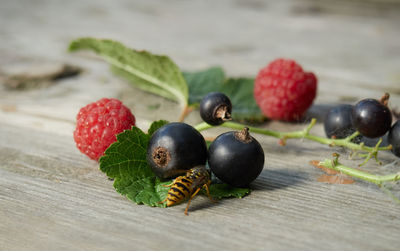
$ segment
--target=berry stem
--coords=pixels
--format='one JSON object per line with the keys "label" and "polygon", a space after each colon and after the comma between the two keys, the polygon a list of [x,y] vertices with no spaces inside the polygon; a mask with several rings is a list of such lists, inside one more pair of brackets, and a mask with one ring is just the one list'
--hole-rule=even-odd
{"label": "berry stem", "polygon": [[[369,147],[362,144],[357,144],[350,141],[360,133],[357,132],[347,138],[341,139],[334,139],[322,137],[316,135],[310,134],[310,131],[316,123],[316,119],[314,117],[308,126],[304,130],[289,132],[281,132],[265,129],[249,126],[234,122],[225,122],[219,126],[237,130],[241,130],[246,127],[248,127],[251,133],[255,133],[269,136],[279,138],[284,144],[287,139],[303,138],[323,144],[331,146],[341,146],[356,151],[364,151],[370,153],[371,157],[376,155],[378,151],[387,150],[391,150],[392,146],[382,147]],[[194,126],[199,131],[206,130],[215,127],[204,122]]]}
{"label": "berry stem", "polygon": [[194,108],[191,106],[185,105],[184,108],[183,108],[178,120],[178,122],[183,122],[185,118],[186,118],[188,114],[192,112]]}
{"label": "berry stem", "polygon": [[316,165],[324,167],[335,170],[347,175],[364,180],[370,182],[371,182],[381,187],[384,182],[395,181],[396,181],[400,180],[400,173],[393,174],[387,175],[376,175],[372,174],[353,168],[345,166],[338,162],[338,155],[339,157],[338,153],[335,158],[333,160],[331,159],[325,159],[324,161],[318,162],[312,165]]}
{"label": "berry stem", "polygon": [[346,138],[349,142],[356,138],[356,137],[360,135],[360,133],[361,132],[357,131],[355,132],[351,135]]}
{"label": "berry stem", "polygon": [[388,106],[388,101],[389,103],[390,94],[388,93],[386,93],[381,97],[380,102],[380,103],[384,105],[384,106]]}

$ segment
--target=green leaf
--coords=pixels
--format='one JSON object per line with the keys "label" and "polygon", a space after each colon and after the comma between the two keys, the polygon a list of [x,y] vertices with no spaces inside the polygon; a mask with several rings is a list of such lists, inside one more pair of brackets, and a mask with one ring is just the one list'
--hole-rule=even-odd
{"label": "green leaf", "polygon": [[[171,181],[162,182],[155,176],[151,169],[148,165],[146,160],[147,146],[149,141],[150,135],[145,133],[135,126],[130,129],[123,132],[117,135],[117,141],[111,145],[105,152],[104,156],[100,158],[100,170],[107,174],[107,176],[114,179],[114,187],[116,191],[138,204],[145,204],[151,206],[165,207],[160,203],[166,196],[168,189],[162,185],[167,184]],[[151,132],[168,122],[166,121],[155,121],[150,127],[149,131]]]}
{"label": "green leaf", "polygon": [[[156,206],[163,207],[166,205],[158,203],[166,198],[169,188],[162,186],[171,183],[171,181],[162,181],[154,175],[146,160],[146,150],[150,136],[159,128],[169,122],[162,120],[153,122],[149,129],[148,135],[135,126],[131,130],[127,130],[117,135],[117,142],[113,143],[105,152],[105,154],[100,160],[100,170],[106,173],[108,177],[113,178],[116,191],[138,204],[145,204],[151,206]],[[230,187],[224,184],[212,184],[210,188],[210,193],[214,198],[233,197],[241,197],[248,193],[249,190]]]}
{"label": "green leaf", "polygon": [[148,130],[148,135],[150,136],[157,130],[161,127],[169,123],[168,121],[164,120],[161,120],[153,122]]}
{"label": "green leaf", "polygon": [[241,198],[250,193],[250,189],[248,188],[238,188],[232,187],[226,184],[211,184],[210,189],[210,193],[213,198],[217,198],[219,199],[223,198],[232,197]]}
{"label": "green leaf", "polygon": [[175,101],[185,106],[187,105],[189,96],[186,82],[177,66],[169,57],[156,55],[150,53],[145,51],[139,51],[128,48],[118,42],[110,40],[103,40],[91,38],[83,38],[72,41],[69,47],[69,51],[75,51],[83,49],[88,49],[92,50],[110,63],[114,72],[118,73],[129,80],[132,84],[144,90],[164,97]]}
{"label": "green leaf", "polygon": [[[121,195],[125,195],[128,199],[138,204],[143,204],[151,206],[165,207],[165,203],[159,203],[166,198],[169,188],[164,186],[171,183],[171,180],[163,181],[156,177],[147,163],[146,158],[148,142],[153,132],[168,122],[163,120],[153,122],[149,129],[148,135],[138,128],[134,127],[117,135],[117,141],[109,146],[105,152],[104,156],[100,158],[100,170],[104,172],[110,178],[114,178],[114,187]],[[210,189],[210,193],[213,198],[236,197],[241,198],[251,191],[246,188],[234,188],[224,184],[211,184]]]}
{"label": "green leaf", "polygon": [[265,118],[255,101],[253,94],[254,83],[254,79],[250,78],[225,78],[225,74],[222,68],[218,67],[213,67],[202,71],[194,72],[184,72],[183,74],[189,87],[189,101],[190,105],[197,105],[206,94],[210,92],[221,92],[225,94],[230,98],[233,107],[232,116],[234,120],[243,121],[249,121],[256,122],[263,121]]}
{"label": "green leaf", "polygon": [[221,87],[221,83],[223,83],[225,78],[225,73],[221,67],[212,67],[205,70],[200,71],[196,72],[183,72],[183,75],[187,82],[189,87],[189,104],[195,104],[199,103],[205,95],[212,91],[218,91]]}
{"label": "green leaf", "polygon": [[115,189],[120,193],[125,196],[130,200],[135,202],[138,204],[145,204],[151,206],[165,207],[166,206],[160,203],[167,195],[169,188],[162,186],[168,184],[171,182],[161,182],[158,178],[153,176],[141,179],[140,181],[132,182],[131,179],[121,179],[115,180],[114,185]]}
{"label": "green leaf", "polygon": [[233,119],[241,121],[244,120],[250,121],[257,122],[263,121],[265,118],[257,104],[254,98],[253,92],[254,86],[254,79],[250,78],[228,78],[222,85],[221,92],[227,95],[231,100],[233,108],[232,113]]}
{"label": "green leaf", "polygon": [[118,179],[130,177],[134,178],[135,180],[139,180],[143,178],[154,176],[146,161],[146,154],[149,137],[136,127],[132,127],[132,130],[127,130],[117,135],[117,141],[109,146],[106,150],[104,156],[100,160],[100,169],[107,174],[107,176],[114,179]]}
{"label": "green leaf", "polygon": [[114,66],[111,66],[111,71],[115,74],[123,78],[129,82],[127,83],[129,83],[143,90],[151,93],[156,94],[167,99],[169,99],[175,101],[175,98],[173,94],[172,94],[168,91],[159,87],[159,86],[143,81],[137,81],[137,77],[126,71],[122,69],[118,68]]}

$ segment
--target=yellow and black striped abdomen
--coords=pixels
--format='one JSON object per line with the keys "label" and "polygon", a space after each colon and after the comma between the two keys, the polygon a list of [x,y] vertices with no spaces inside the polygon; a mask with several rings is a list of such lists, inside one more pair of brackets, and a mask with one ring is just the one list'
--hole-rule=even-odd
{"label": "yellow and black striped abdomen", "polygon": [[189,198],[193,191],[192,185],[193,181],[184,176],[182,176],[176,178],[170,188],[166,199],[167,207],[168,207],[181,202],[186,199]]}

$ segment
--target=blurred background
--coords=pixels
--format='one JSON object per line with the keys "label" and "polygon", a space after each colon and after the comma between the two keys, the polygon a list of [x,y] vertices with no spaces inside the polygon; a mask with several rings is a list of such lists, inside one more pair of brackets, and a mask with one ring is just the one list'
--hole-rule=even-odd
{"label": "blurred background", "polygon": [[[196,198],[194,214],[188,218],[183,213],[184,204],[168,210],[135,205],[114,191],[112,184],[98,168],[98,164],[79,152],[72,137],[78,111],[82,107],[103,97],[118,97],[135,113],[138,127],[147,129],[151,121],[162,119],[173,121],[178,119],[180,108],[178,104],[131,87],[125,80],[112,74],[107,63],[88,50],[70,54],[67,50],[70,42],[83,36],[117,40],[132,48],[167,55],[184,71],[202,70],[212,66],[222,66],[230,77],[255,77],[259,70],[278,57],[293,58],[307,71],[313,71],[319,79],[316,106],[321,107],[339,103],[353,103],[363,98],[380,98],[384,92],[391,92],[391,107],[400,107],[400,0],[295,0],[277,1],[247,0],[202,0],[194,1],[172,0],[0,0],[0,144],[0,250],[132,250],[136,249],[171,250],[181,249],[208,250],[322,250],[398,250],[400,216],[398,204],[374,185],[359,181],[353,185],[334,185],[315,181],[323,172],[309,165],[309,161],[329,158],[334,150],[309,141],[293,140],[285,147],[278,145],[275,137],[258,137],[266,154],[265,170],[254,184],[256,188],[249,197],[238,200],[225,200],[210,206],[207,198]],[[391,165],[378,166],[372,159],[365,168],[372,173],[389,174],[399,170],[392,154],[380,153],[380,160]],[[289,131],[304,129],[304,124],[274,122],[262,125],[274,130]],[[201,121],[197,112],[192,112],[185,122],[193,125]],[[324,135],[322,123],[312,128],[315,135]],[[344,153],[342,160],[355,167],[355,162],[347,159]],[[208,135],[216,137],[222,128],[217,128]]]}
{"label": "blurred background", "polygon": [[[377,93],[391,92],[393,104],[400,104],[400,0],[304,0],[288,1],[236,0],[204,1],[156,0],[147,1],[131,0],[108,1],[104,0],[90,1],[72,0],[68,1],[54,0],[0,0],[0,71],[5,75],[30,68],[57,63],[69,63],[81,66],[95,72],[93,59],[87,60],[67,52],[68,43],[74,39],[87,36],[117,40],[132,48],[144,49],[157,54],[167,54],[184,70],[199,70],[212,66],[219,65],[224,68],[229,76],[255,76],[260,69],[277,57],[295,58],[307,71],[313,71],[319,77],[319,88],[316,103],[329,103],[352,102],[367,97],[375,97]],[[102,63],[96,76],[103,80],[108,78],[106,64]]]}

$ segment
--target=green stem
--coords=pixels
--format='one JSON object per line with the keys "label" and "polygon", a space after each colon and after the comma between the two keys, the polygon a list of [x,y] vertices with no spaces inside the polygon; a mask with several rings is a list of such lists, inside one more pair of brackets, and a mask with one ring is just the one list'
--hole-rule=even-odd
{"label": "green stem", "polygon": [[[281,132],[265,129],[249,126],[234,122],[226,122],[221,125],[220,126],[232,129],[239,130],[243,129],[245,127],[249,128],[250,132],[269,136],[281,139],[281,140],[286,141],[286,139],[304,138],[305,139],[332,146],[340,146],[348,148],[357,151],[363,151],[368,152],[374,154],[378,151],[389,150],[393,147],[389,146],[385,147],[368,147],[363,144],[357,144],[350,141],[354,138],[359,134],[357,132],[350,136],[344,139],[333,139],[317,136],[309,133],[311,129],[316,123],[316,119],[312,119],[309,125],[304,130],[289,132]],[[204,122],[194,126],[199,131],[206,130],[215,127]]]}
{"label": "green stem", "polygon": [[323,161],[318,163],[318,165],[338,171],[347,175],[371,182],[379,186],[381,186],[383,182],[394,181],[400,180],[400,173],[393,174],[387,175],[375,175],[349,167],[345,166],[341,164],[335,160],[327,159]]}

